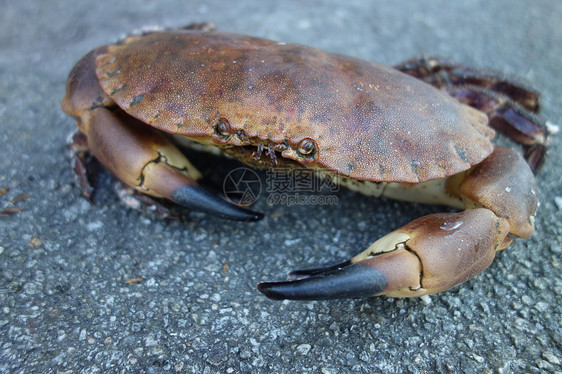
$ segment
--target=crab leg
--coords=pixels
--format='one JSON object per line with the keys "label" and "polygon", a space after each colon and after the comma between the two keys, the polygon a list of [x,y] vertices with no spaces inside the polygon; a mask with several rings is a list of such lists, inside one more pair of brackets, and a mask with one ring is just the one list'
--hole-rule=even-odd
{"label": "crab leg", "polygon": [[462,212],[434,214],[419,218],[381,238],[364,251],[342,264],[321,269],[303,270],[290,273],[288,281],[261,283],[257,288],[270,299],[283,299],[304,300],[385,295],[395,297],[413,297],[440,292],[451,288],[472,278],[490,265],[496,252],[508,246],[514,237],[528,237],[534,232],[533,219],[538,203],[537,190],[532,173],[522,157],[512,150],[498,147],[484,162],[476,166],[461,178],[451,179],[449,193],[458,193],[464,202],[466,210]]}
{"label": "crab leg", "polygon": [[410,60],[395,66],[395,68],[447,92],[461,102],[486,113],[490,120],[490,125],[523,146],[526,158],[533,171],[537,170],[542,164],[545,152],[548,133],[544,120],[536,114],[540,111],[539,102],[539,93],[527,83],[516,78],[507,77],[500,73],[491,71],[470,68],[459,65],[447,60],[436,58],[420,58]]}
{"label": "crab leg", "polygon": [[448,90],[452,87],[459,87],[468,86],[479,87],[508,97],[513,101],[527,110],[535,113],[539,113],[539,92],[528,83],[516,77],[508,77],[504,74],[496,71],[472,68],[457,64],[451,60],[433,57],[423,57],[416,59],[412,59],[394,66],[395,69],[419,79],[438,88],[443,88]]}
{"label": "crab leg", "polygon": [[488,89],[468,85],[467,86],[451,89],[451,95],[460,101],[477,109],[486,113],[489,118],[489,125],[506,135],[517,143],[522,145],[525,153],[525,157],[530,166],[533,171],[537,170],[542,165],[546,151],[546,142],[548,134],[544,120],[534,113],[517,104],[505,96],[494,92]]}
{"label": "crab leg", "polygon": [[71,72],[67,86],[67,93],[62,103],[63,111],[75,117],[80,132],[85,135],[88,149],[100,162],[123,182],[144,193],[157,197],[166,198],[190,209],[202,211],[227,219],[247,221],[254,221],[262,218],[261,214],[231,204],[198,185],[197,181],[202,175],[169,140],[155,130],[128,116],[113,103],[100,87],[94,69],[96,55],[103,52],[107,47],[101,47],[85,56]]}

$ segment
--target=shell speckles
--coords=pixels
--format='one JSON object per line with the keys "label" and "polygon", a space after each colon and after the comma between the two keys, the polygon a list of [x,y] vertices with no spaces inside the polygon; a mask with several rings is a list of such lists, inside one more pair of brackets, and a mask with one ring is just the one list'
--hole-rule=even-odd
{"label": "shell speckles", "polygon": [[212,137],[215,130],[212,125],[220,118],[228,119],[230,134],[242,131],[248,139],[257,139],[279,144],[285,142],[296,149],[308,138],[316,149],[315,166],[324,168],[362,180],[416,182],[448,176],[465,170],[491,153],[493,131],[486,126],[487,120],[483,114],[460,104],[455,100],[435,89],[397,71],[377,64],[298,45],[278,43],[257,38],[229,34],[182,31],[170,31],[127,39],[124,43],[111,47],[97,59],[97,74],[103,88],[121,108],[131,115],[161,130],[186,136],[195,140]]}

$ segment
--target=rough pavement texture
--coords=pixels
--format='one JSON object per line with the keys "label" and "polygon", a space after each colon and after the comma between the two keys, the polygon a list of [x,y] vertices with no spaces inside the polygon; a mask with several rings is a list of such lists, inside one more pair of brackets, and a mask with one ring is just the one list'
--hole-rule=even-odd
{"label": "rough pavement texture", "polygon": [[[538,177],[542,198],[536,223],[537,233],[527,241],[520,240],[499,256],[488,271],[454,290],[424,300],[368,299],[321,302],[272,302],[254,288],[260,280],[282,279],[289,270],[336,263],[361,250],[380,235],[438,208],[368,198],[346,191],[339,192],[337,206],[270,206],[262,199],[253,207],[266,213],[266,219],[256,224],[231,223],[192,213],[185,221],[158,221],[123,206],[112,191],[113,179],[106,173],[99,174],[93,207],[81,197],[68,164],[65,143],[75,124],[59,110],[67,74],[75,62],[92,47],[117,40],[135,29],[152,25],[174,27],[207,20],[224,30],[301,43],[392,64],[422,53],[449,56],[470,66],[489,67],[525,77],[543,92],[543,113],[552,123],[561,123],[562,2],[543,1],[383,2],[345,1],[226,2],[214,1],[41,1],[3,2],[0,18],[0,186],[0,208],[24,208],[0,220],[0,372],[72,373],[77,372],[308,372],[312,373],[361,372],[561,372],[561,253],[562,168],[560,136],[552,138],[547,164]],[[140,277],[141,282],[125,282]]]}

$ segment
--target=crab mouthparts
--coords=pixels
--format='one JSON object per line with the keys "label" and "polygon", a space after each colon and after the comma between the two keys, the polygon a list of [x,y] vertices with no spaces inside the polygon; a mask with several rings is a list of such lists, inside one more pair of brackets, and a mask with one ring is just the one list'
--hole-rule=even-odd
{"label": "crab mouthparts", "polygon": [[277,165],[278,161],[275,152],[281,152],[287,149],[287,145],[284,144],[268,145],[266,149],[263,143],[258,143],[255,150],[252,154],[252,156],[256,159],[261,159],[263,153],[265,148],[265,154],[269,156],[272,162],[276,165]]}

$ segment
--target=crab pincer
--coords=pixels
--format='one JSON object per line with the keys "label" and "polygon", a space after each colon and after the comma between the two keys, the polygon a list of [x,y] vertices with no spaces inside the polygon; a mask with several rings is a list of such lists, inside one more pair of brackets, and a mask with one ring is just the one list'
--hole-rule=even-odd
{"label": "crab pincer", "polygon": [[346,297],[367,297],[381,295],[396,297],[416,297],[440,292],[447,290],[472,278],[488,267],[494,259],[496,252],[505,248],[511,243],[513,237],[529,237],[533,232],[533,222],[538,203],[537,188],[532,174],[522,157],[510,149],[497,147],[493,154],[485,161],[469,171],[462,179],[456,178],[449,180],[449,192],[456,191],[465,202],[466,210],[459,213],[440,213],[421,217],[379,239],[365,250],[342,264],[318,269],[295,271],[289,274],[289,281],[260,283],[257,288],[269,298],[277,300],[282,299],[302,300],[335,299]]}
{"label": "crab pincer", "polygon": [[201,179],[201,174],[164,134],[127,115],[116,107],[115,103],[101,88],[95,73],[95,61],[97,56],[106,52],[108,47],[101,47],[91,52],[78,62],[70,74],[67,84],[67,93],[61,104],[64,111],[75,117],[80,133],[85,136],[88,149],[101,163],[123,182],[141,192],[155,197],[168,199],[189,209],[206,212],[225,219],[244,221],[256,221],[263,218],[263,214],[246,209],[230,203],[209,190],[199,185],[197,181]]}
{"label": "crab pincer", "polygon": [[473,277],[489,266],[493,259],[496,251],[505,247],[504,240],[509,229],[507,222],[497,217],[488,209],[473,209],[461,213],[437,214],[423,217],[383,237],[371,245],[367,250],[338,266],[308,271],[297,271],[290,274],[287,282],[261,283],[257,288],[268,297],[274,299],[308,300],[315,299],[337,299],[347,297],[367,297],[381,295],[400,297],[420,296],[444,291]]}

